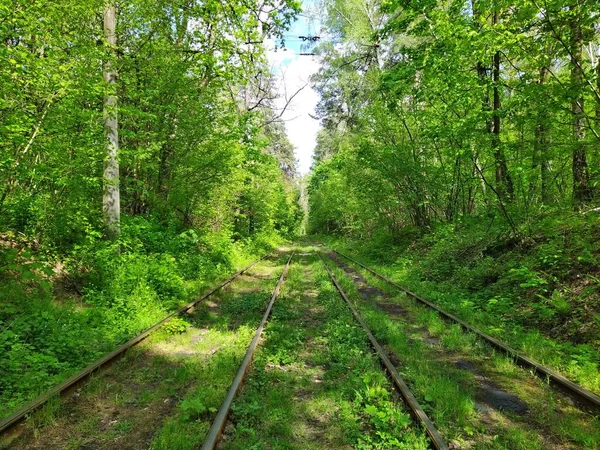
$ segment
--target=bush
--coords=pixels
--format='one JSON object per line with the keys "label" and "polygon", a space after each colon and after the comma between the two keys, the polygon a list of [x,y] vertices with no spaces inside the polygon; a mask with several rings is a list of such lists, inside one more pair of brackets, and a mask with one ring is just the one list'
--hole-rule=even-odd
{"label": "bush", "polygon": [[[0,297],[4,299],[0,307],[0,416],[75,372],[164,317],[168,312],[188,302],[198,290],[281,243],[283,239],[273,230],[266,229],[236,242],[232,240],[231,232],[203,233],[195,229],[181,229],[173,224],[162,224],[154,219],[124,217],[119,243],[104,242],[99,233],[90,228],[86,230],[83,237],[59,260],[44,247],[30,252],[27,241],[17,241],[12,235],[13,247],[0,247]],[[185,322],[174,320],[167,332],[177,333],[186,327]],[[55,274],[52,265],[59,268]]]}

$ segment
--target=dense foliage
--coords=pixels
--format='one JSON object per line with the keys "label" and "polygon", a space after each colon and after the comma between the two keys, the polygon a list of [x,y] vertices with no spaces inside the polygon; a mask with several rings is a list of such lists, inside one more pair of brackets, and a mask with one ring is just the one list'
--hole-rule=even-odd
{"label": "dense foliage", "polygon": [[[341,230],[356,236],[370,235],[378,229],[393,235],[406,226],[415,226],[424,231],[437,223],[459,221],[465,217],[481,214],[499,215],[515,231],[519,218],[553,206],[585,208],[598,195],[600,144],[600,45],[597,2],[555,0],[542,4],[529,0],[516,2],[486,1],[415,2],[363,0],[340,2],[331,0],[328,4],[328,31],[333,40],[319,49],[324,67],[314,79],[322,97],[318,111],[325,127],[319,138],[315,171],[310,183],[313,230]],[[338,208],[342,196],[344,208]]]}
{"label": "dense foliage", "polygon": [[[299,10],[298,1],[231,2],[178,0],[174,1],[135,0],[126,2],[26,0],[0,3],[0,393],[0,415],[156,320],[168,309],[188,299],[203,285],[288,236],[293,235],[301,218],[292,149],[269,101],[274,94],[265,90],[269,76],[262,40],[279,37]],[[112,236],[103,219],[103,190],[110,181],[103,177],[103,165],[108,158],[103,121],[113,115],[118,124],[118,161],[117,184],[120,189],[120,222]],[[106,14],[112,7],[116,13],[115,44],[108,40]]]}
{"label": "dense foliage", "polygon": [[576,0],[463,1],[327,0],[327,40],[318,49],[323,66],[313,80],[322,97],[317,111],[324,127],[318,137],[314,168],[308,184],[311,231],[335,236],[335,245],[344,245],[390,271],[399,281],[531,355],[548,362],[592,389],[599,390],[600,287],[598,283],[600,170],[600,10],[596,1]]}

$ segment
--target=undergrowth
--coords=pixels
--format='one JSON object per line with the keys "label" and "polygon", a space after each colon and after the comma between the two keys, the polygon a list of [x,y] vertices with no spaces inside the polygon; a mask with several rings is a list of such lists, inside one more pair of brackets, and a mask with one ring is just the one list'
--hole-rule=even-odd
{"label": "undergrowth", "polygon": [[[389,296],[384,301],[399,305],[404,312],[398,316],[393,316],[376,306],[373,299],[366,300],[362,297],[353,281],[339,267],[334,267],[334,272],[377,338],[398,360],[397,367],[437,427],[448,440],[454,440],[468,448],[526,450],[549,448],[597,448],[600,441],[600,428],[597,420],[588,414],[570,406],[569,402],[555,396],[544,380],[532,378],[527,371],[518,369],[510,357],[496,352],[473,334],[464,332],[458,324],[450,325],[435,312],[374,277],[367,274],[367,282]],[[508,411],[489,414],[489,409],[497,408],[481,388],[478,376],[516,396],[527,404],[527,414],[514,414]],[[467,362],[475,371],[465,370],[457,365],[456,361]],[[489,419],[497,414],[503,414],[503,418],[492,425]],[[425,338],[433,338],[429,343]]]}
{"label": "undergrowth", "polygon": [[355,256],[419,294],[485,331],[500,338],[519,350],[558,369],[570,378],[595,392],[600,392],[600,375],[598,371],[600,360],[600,236],[598,232],[600,220],[597,214],[575,214],[571,212],[545,216],[521,226],[519,236],[507,233],[504,226],[490,221],[476,220],[440,226],[427,235],[406,233],[390,246],[390,235],[373,235],[371,239],[351,240],[335,237],[320,237],[330,245]]}
{"label": "undergrowth", "polygon": [[255,234],[254,238],[233,242],[227,233],[200,234],[192,229],[180,229],[139,217],[127,218],[122,221],[122,233],[118,243],[109,243],[93,232],[68,252],[60,254],[53,248],[11,233],[0,236],[0,381],[0,417],[4,417],[20,405],[71,375],[157,321],[177,307],[190,301],[209,285],[281,243],[282,239],[275,232]]}

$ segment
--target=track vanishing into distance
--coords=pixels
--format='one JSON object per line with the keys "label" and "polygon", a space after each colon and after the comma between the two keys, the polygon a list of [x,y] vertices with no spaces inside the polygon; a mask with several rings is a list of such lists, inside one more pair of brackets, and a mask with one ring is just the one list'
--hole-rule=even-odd
{"label": "track vanishing into distance", "polygon": [[294,254],[292,253],[288,260],[280,277],[259,326],[256,331],[253,339],[238,370],[235,378],[230,388],[227,393],[226,397],[218,412],[216,417],[202,446],[202,450],[211,450],[215,448],[221,436],[233,403],[234,399],[240,388],[251,364],[264,328],[271,313],[274,303],[279,295],[281,286],[285,280],[287,274]]}
{"label": "track vanishing into distance", "polygon": [[551,369],[535,361],[489,335],[481,331],[442,309],[431,302],[423,298],[375,271],[371,268],[348,256],[334,249],[335,253],[368,271],[375,276],[403,292],[421,304],[436,311],[446,320],[459,325],[464,329],[475,334],[493,347],[502,351],[515,360],[520,365],[526,368],[534,369],[537,374],[544,378],[548,379],[554,384],[580,402],[596,412],[600,412],[600,396],[597,395],[587,390]]}
{"label": "track vanishing into distance", "polygon": [[[342,262],[336,255],[344,258],[439,314],[443,319],[459,325],[493,347],[507,354],[519,364],[546,378],[588,411],[592,410],[594,416],[599,415],[600,397],[514,350],[496,339],[482,332],[401,286],[351,257],[334,250],[325,254],[329,257],[324,259],[322,252],[304,253],[314,258],[317,254],[333,285],[359,325],[391,382],[389,389],[397,390],[417,426],[423,428],[429,440],[429,447],[439,450],[462,448],[455,440],[449,444],[445,434],[446,428],[439,431],[427,394],[423,396],[422,388],[415,391],[414,380],[402,377],[405,367],[388,342],[380,341],[380,332],[372,330],[359,300],[345,289],[334,273],[335,270],[361,292],[363,300],[369,301],[391,316],[395,314],[405,321],[409,315],[400,306],[381,309],[383,293],[368,284],[359,272]],[[105,368],[128,350],[140,343],[174,317],[190,310],[239,278],[260,262],[271,256],[271,252],[233,275],[191,303],[179,309],[111,353],[31,402],[0,422],[0,433],[7,433],[51,399],[80,385],[93,374]],[[221,447],[220,442],[228,423],[232,428],[230,414],[254,359],[255,354],[261,343],[263,331],[267,325],[275,303],[290,271],[290,266],[296,252],[290,250],[262,316],[220,407],[210,414],[212,424],[206,433],[203,443],[196,448],[210,450]],[[475,379],[501,401],[500,410],[505,406],[516,416],[522,417],[527,414],[528,404],[509,394],[485,378],[467,358],[458,359],[458,363],[475,374]],[[553,443],[547,448],[575,448],[579,447],[553,445],[554,441],[547,441]],[[20,447],[17,440],[15,445],[7,448],[40,448],[33,446]],[[442,359],[449,357],[440,351],[436,354]],[[539,433],[544,434],[543,426],[536,424]],[[362,293],[375,293],[374,299]],[[140,448],[136,447],[104,447],[100,448]],[[450,357],[460,356],[460,350]],[[418,398],[425,399],[425,404],[419,402]],[[104,372],[115,371],[116,366]],[[490,418],[490,428],[495,425]],[[40,428],[39,433],[44,434],[44,428]],[[88,449],[98,447],[87,445]],[[495,421],[497,416],[490,413]],[[301,322],[294,326],[303,326]]]}

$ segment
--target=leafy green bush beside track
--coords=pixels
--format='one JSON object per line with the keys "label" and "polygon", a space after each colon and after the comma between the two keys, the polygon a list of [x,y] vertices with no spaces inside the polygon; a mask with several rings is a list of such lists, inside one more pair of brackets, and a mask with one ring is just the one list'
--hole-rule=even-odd
{"label": "leafy green bush beside track", "polygon": [[[283,239],[275,232],[265,232],[241,243],[215,235],[197,236],[193,229],[177,233],[138,217],[125,221],[119,243],[111,244],[105,241],[90,239],[61,260],[51,258],[42,251],[26,251],[23,243],[12,239],[11,247],[0,251],[0,298],[0,416],[4,417],[13,409],[74,373],[159,320],[175,308],[190,301],[205,288],[281,243]],[[119,244],[122,249],[119,255],[115,249]]]}

